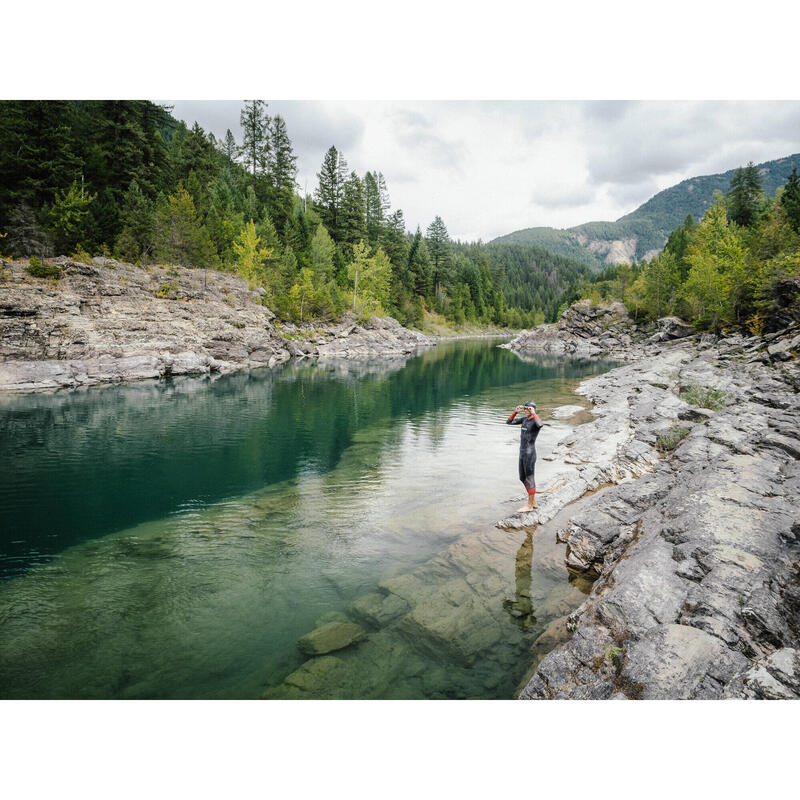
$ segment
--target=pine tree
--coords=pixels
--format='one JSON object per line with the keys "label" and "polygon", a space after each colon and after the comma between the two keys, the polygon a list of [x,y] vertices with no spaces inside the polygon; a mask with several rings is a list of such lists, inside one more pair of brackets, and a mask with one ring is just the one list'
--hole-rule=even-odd
{"label": "pine tree", "polygon": [[409,248],[408,265],[408,274],[412,292],[430,299],[433,291],[433,269],[427,244],[418,227],[413,237]]}
{"label": "pine tree", "polygon": [[341,241],[342,219],[342,205],[344,193],[343,158],[334,146],[331,146],[325,155],[321,169],[317,176],[319,182],[314,197],[318,212],[323,223],[330,234],[337,242]]}
{"label": "pine tree", "polygon": [[341,209],[342,227],[342,241],[353,244],[357,243],[366,237],[364,195],[363,185],[358,175],[353,171],[344,183]]}
{"label": "pine tree", "polygon": [[763,204],[763,191],[758,168],[750,161],[746,168],[736,168],[727,196],[728,204],[728,213],[730,220],[744,227],[748,227],[755,222]]}
{"label": "pine tree", "polygon": [[438,295],[440,289],[443,284],[450,258],[449,249],[450,239],[445,224],[438,214],[428,228],[426,234],[433,270],[433,286],[434,294]]}
{"label": "pine tree", "polygon": [[240,150],[230,129],[227,129],[225,137],[219,144],[219,150],[230,162],[235,163],[238,159]]}
{"label": "pine tree", "polygon": [[270,129],[269,175],[272,191],[275,223],[279,228],[283,228],[292,216],[296,171],[296,162],[297,158],[293,151],[291,141],[288,135],[285,122],[281,116],[277,115],[272,118]]}
{"label": "pine tree", "polygon": [[50,216],[55,236],[55,246],[61,253],[68,254],[74,251],[80,240],[86,233],[85,226],[89,211],[89,207],[97,196],[90,194],[80,188],[74,180],[68,191],[56,194],[55,201],[50,210]]}
{"label": "pine tree", "polygon": [[390,199],[387,186],[383,174],[378,171],[377,176],[378,191],[380,199],[381,209],[383,218],[387,217],[391,208]]}
{"label": "pine tree", "polygon": [[786,213],[791,226],[794,231],[800,233],[800,177],[797,171],[797,167],[794,167],[792,173],[787,178],[787,183],[784,187],[781,195],[780,202]]}
{"label": "pine tree", "polygon": [[240,114],[240,122],[243,132],[243,141],[241,152],[247,170],[254,176],[265,173],[269,167],[270,146],[269,133],[270,118],[266,113],[267,104],[262,100],[245,101],[245,105]]}
{"label": "pine tree", "polygon": [[194,267],[215,267],[219,265],[219,259],[208,231],[199,221],[192,197],[185,189],[179,188],[178,192],[161,201],[156,208],[154,224],[154,238],[156,257],[164,262]]}
{"label": "pine tree", "polygon": [[376,175],[368,171],[365,175],[363,183],[365,218],[365,228],[368,241],[373,246],[377,245],[384,221],[383,210],[380,192]]}

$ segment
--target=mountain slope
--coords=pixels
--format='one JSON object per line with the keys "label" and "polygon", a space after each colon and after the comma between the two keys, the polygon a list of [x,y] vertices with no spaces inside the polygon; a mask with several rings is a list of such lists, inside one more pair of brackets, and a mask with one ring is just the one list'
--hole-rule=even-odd
{"label": "mountain slope", "polygon": [[[565,229],[542,227],[524,229],[496,238],[492,243],[513,243],[537,245],[559,255],[581,260],[598,269],[610,264],[650,258],[663,247],[669,234],[690,213],[697,219],[701,218],[716,190],[727,192],[735,169],[722,173],[691,178],[658,193],[637,209],[613,222],[591,222]],[[759,164],[763,187],[767,195],[774,196],[777,188],[783,185],[794,167],[800,168],[800,153]]]}

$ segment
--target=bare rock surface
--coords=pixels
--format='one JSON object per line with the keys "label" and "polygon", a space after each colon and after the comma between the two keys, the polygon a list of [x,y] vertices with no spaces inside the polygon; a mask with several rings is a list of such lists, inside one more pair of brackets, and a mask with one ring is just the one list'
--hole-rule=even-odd
{"label": "bare rock surface", "polygon": [[[740,337],[690,342],[584,382],[579,390],[596,402],[599,419],[562,443],[575,456],[577,481],[586,482],[594,458],[608,458],[599,428],[613,434],[609,416],[619,425],[612,463],[645,466],[637,480],[625,480],[595,496],[558,531],[558,538],[567,545],[567,567],[574,574],[596,579],[588,598],[567,620],[573,638],[545,656],[521,693],[521,698],[800,698],[800,368],[793,342],[797,332],[791,327],[766,340]],[[688,386],[723,389],[725,403],[717,410],[692,407],[679,396]]]}
{"label": "bare rock surface", "polygon": [[577,357],[610,356],[619,360],[628,361],[656,353],[652,345],[696,335],[692,325],[676,317],[664,317],[647,327],[635,324],[623,303],[616,301],[604,306],[597,306],[585,299],[574,304],[563,312],[557,323],[540,325],[529,331],[522,331],[509,343],[501,346],[520,353],[543,353],[573,355]]}
{"label": "bare rock surface", "polygon": [[376,356],[399,356],[412,354],[422,348],[436,343],[421,333],[405,328],[396,320],[390,317],[376,317],[369,320],[360,322],[351,314],[346,314],[339,323],[322,327],[310,328],[286,326],[284,331],[290,331],[292,336],[307,339],[298,344],[292,343],[298,352],[293,354],[301,356],[317,356],[321,358],[350,359],[370,358]]}
{"label": "bare rock surface", "polygon": [[209,270],[158,266],[138,267],[106,258],[95,258],[91,264],[60,258],[47,261],[60,269],[60,279],[32,278],[22,262],[6,262],[0,280],[0,391],[26,391],[68,388],[99,383],[129,381],[189,374],[223,373],[246,368],[274,366],[291,358],[315,355],[350,358],[403,355],[433,343],[421,334],[405,329],[392,318],[375,319],[361,326],[348,316],[339,324],[316,330],[312,341],[304,340],[304,330],[286,337],[271,312],[240,276]]}

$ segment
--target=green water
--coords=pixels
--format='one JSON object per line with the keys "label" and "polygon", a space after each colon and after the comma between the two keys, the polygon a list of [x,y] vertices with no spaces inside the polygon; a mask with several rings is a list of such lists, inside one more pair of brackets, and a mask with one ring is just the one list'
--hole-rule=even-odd
{"label": "green water", "polygon": [[[582,601],[581,588],[568,581],[561,548],[549,537],[498,531],[492,523],[518,506],[521,489],[515,473],[519,430],[503,424],[508,411],[520,401],[535,398],[545,419],[551,407],[577,401],[572,390],[580,378],[610,366],[562,361],[525,363],[489,339],[446,343],[413,358],[357,362],[301,363],[208,379],[180,379],[71,392],[0,397],[0,567],[0,696],[9,698],[510,697],[561,618]],[[329,655],[308,659],[299,652],[296,641],[321,623],[353,619],[365,627],[365,640]],[[542,456],[568,429],[552,420],[539,437]],[[547,483],[548,462],[540,459],[539,484]]]}

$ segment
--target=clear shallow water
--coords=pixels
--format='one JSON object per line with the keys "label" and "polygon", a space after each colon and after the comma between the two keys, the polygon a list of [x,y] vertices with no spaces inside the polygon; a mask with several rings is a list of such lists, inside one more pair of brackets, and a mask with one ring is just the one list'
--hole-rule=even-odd
{"label": "clear shallow water", "polygon": [[[609,365],[562,362],[526,364],[491,340],[450,342],[410,359],[292,365],[220,377],[98,388],[71,393],[0,397],[0,449],[4,475],[0,491],[0,697],[510,697],[531,663],[533,643],[546,627],[582,602],[581,589],[568,581],[561,550],[550,538],[500,532],[492,523],[520,503],[516,469],[518,430],[503,424],[509,409],[532,396],[546,417],[547,408],[573,401],[576,381]],[[360,620],[369,637],[346,650],[307,661],[296,648],[297,639],[328,619]],[[553,420],[538,440],[541,455],[566,431]],[[391,619],[379,610],[386,596],[396,601]],[[547,483],[547,462],[541,460],[540,485]]]}

